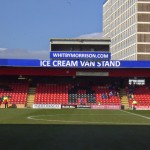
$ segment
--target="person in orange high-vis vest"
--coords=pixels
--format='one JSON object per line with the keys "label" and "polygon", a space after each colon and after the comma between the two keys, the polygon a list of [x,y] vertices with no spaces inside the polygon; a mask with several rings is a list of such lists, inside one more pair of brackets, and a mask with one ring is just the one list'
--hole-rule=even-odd
{"label": "person in orange high-vis vest", "polygon": [[132,109],[135,110],[136,110],[137,101],[134,99],[132,103]]}
{"label": "person in orange high-vis vest", "polygon": [[5,103],[5,108],[8,108],[8,96],[4,96],[3,101],[4,105]]}

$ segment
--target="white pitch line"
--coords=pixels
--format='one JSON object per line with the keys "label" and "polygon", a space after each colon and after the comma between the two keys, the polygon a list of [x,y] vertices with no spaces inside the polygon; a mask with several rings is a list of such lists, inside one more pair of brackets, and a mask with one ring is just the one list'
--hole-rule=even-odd
{"label": "white pitch line", "polygon": [[128,112],[129,111],[120,110],[120,111],[133,115],[144,118],[150,120],[150,117],[148,117],[134,113]]}
{"label": "white pitch line", "polygon": [[[44,119],[36,118],[34,117],[47,116],[55,116],[60,115],[60,114],[56,114],[54,115],[40,115],[32,116],[28,116],[27,119],[41,121],[56,122],[71,123],[77,123],[92,124],[102,124],[113,125],[111,124],[118,125],[150,125],[149,123],[124,123],[110,122],[96,122],[82,121],[74,121],[62,120],[58,120]],[[79,117],[79,114],[75,114],[73,115],[78,115]],[[65,114],[61,114],[62,115],[67,115]]]}

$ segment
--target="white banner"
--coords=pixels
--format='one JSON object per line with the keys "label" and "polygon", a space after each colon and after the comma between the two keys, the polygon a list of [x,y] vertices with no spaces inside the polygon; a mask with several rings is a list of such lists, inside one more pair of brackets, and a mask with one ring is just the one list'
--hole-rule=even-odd
{"label": "white banner", "polygon": [[136,108],[136,110],[150,110],[150,107],[148,106],[135,106]]}
{"label": "white banner", "polygon": [[91,105],[91,109],[101,109],[104,110],[102,109],[106,110],[104,109],[108,110],[106,109],[115,110],[120,110],[121,108],[121,106],[119,105]]}
{"label": "white banner", "polygon": [[33,108],[44,109],[61,109],[61,105],[59,104],[33,104]]}
{"label": "white banner", "polygon": [[62,108],[76,108],[76,106],[72,105],[62,105]]}

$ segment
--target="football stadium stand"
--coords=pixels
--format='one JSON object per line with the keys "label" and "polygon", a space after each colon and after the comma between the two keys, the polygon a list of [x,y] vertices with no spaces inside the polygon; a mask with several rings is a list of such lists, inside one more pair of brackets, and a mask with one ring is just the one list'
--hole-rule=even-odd
{"label": "football stadium stand", "polygon": [[[120,99],[119,95],[115,95],[115,90],[110,96],[109,94],[111,91],[106,87],[94,86],[91,88],[76,86],[53,84],[37,84],[36,92],[34,100],[35,105],[36,104],[71,104],[75,105],[79,104],[90,105],[94,104],[113,105],[120,105]],[[107,97],[104,97],[103,99],[102,94],[105,93]]]}
{"label": "football stadium stand", "polygon": [[0,84],[0,96],[2,100],[2,102],[4,97],[8,97],[9,106],[11,103],[12,105],[21,104],[26,105],[27,100],[28,88],[28,83],[17,83],[13,82],[15,83],[6,83]]}
{"label": "football stadium stand", "polygon": [[[4,97],[9,97],[9,107],[15,106],[18,108],[22,107],[33,108],[54,108],[56,105],[56,108],[73,108],[84,108],[101,109],[127,109],[131,107],[134,100],[138,101],[136,106],[140,109],[150,109],[150,92],[149,88],[150,82],[149,78],[150,74],[150,61],[137,61],[115,60],[111,60],[110,46],[111,40],[103,38],[101,39],[51,39],[50,42],[51,46],[50,47],[49,59],[45,60],[35,59],[0,59],[0,97],[1,103],[0,108],[4,107],[3,101]],[[17,77],[21,77],[22,81]],[[126,89],[126,85],[130,85]]]}
{"label": "football stadium stand", "polygon": [[128,99],[130,107],[132,107],[132,104],[135,99],[137,102],[137,107],[140,106],[150,106],[150,91],[149,87],[144,85],[139,85],[141,86],[137,85],[139,86],[135,86],[133,93],[133,94],[130,95],[128,92]]}
{"label": "football stadium stand", "polygon": [[[99,85],[99,83],[95,84],[92,83],[90,87],[87,82],[87,84],[81,82],[82,80],[71,84],[71,83],[68,79],[68,83],[63,83],[60,78],[60,84],[57,80],[53,79],[51,83],[36,83],[34,84],[30,82],[30,83],[26,81],[22,82],[16,82],[12,81],[8,83],[3,81],[0,85],[0,98],[3,99],[3,97],[8,96],[9,98],[9,106],[17,106],[17,108],[27,107],[28,99],[30,92],[29,92],[32,87],[36,90],[35,91],[32,95],[33,95],[33,103],[31,104],[50,104],[71,105],[84,105],[88,106],[95,105],[100,105],[105,106],[103,105],[112,106],[119,106],[123,105],[122,102],[122,93],[121,95],[122,90],[127,93],[124,95],[127,99],[127,107],[128,105],[131,109],[133,105],[133,101],[136,100],[137,102],[136,107],[140,109],[149,109],[150,103],[150,90],[149,86],[145,85],[139,85],[133,84],[135,85],[129,85],[123,89],[119,87],[117,89],[110,87],[110,84],[103,85]],[[4,104],[0,107],[4,108]],[[62,80],[63,82],[63,77]]]}
{"label": "football stadium stand", "polygon": [[34,102],[36,104],[68,104],[68,86],[64,85],[48,84],[38,84],[36,90],[36,92]]}

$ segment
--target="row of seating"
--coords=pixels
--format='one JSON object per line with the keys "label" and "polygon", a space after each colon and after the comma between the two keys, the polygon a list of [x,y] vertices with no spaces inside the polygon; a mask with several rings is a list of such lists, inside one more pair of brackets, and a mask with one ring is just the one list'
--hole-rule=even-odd
{"label": "row of seating", "polygon": [[137,102],[137,106],[150,106],[150,91],[149,87],[145,86],[146,85],[143,85],[139,86],[135,86],[134,88],[134,92],[132,94],[133,96],[129,98],[128,102],[129,100],[129,106],[132,107],[133,100],[136,100]]}
{"label": "row of seating", "polygon": [[[9,103],[11,104],[15,104],[13,103],[18,104],[25,104],[27,100],[28,90],[28,83],[6,83],[2,85],[0,89],[0,96],[1,100],[4,96],[9,96]],[[3,86],[8,88],[7,89],[10,89],[8,90],[6,90],[6,88],[4,88],[3,87]]]}
{"label": "row of seating", "polygon": [[46,85],[42,84],[38,84],[36,91],[34,102],[35,103],[55,103],[62,104],[90,104],[88,105],[95,104],[104,104],[119,105],[120,103],[120,99],[118,96],[114,96],[108,98],[110,99],[103,100],[101,97],[102,93],[109,93],[110,91],[105,87],[94,86],[93,88],[76,86],[58,85],[52,85],[48,84]]}
{"label": "row of seating", "polygon": [[37,104],[43,104],[41,103],[46,104],[67,104],[68,102],[68,86],[64,85],[50,84],[38,84],[36,90],[35,98],[34,99],[34,103]]}
{"label": "row of seating", "polygon": [[[36,88],[36,91],[34,99],[34,103],[38,104],[54,104],[86,104],[90,105],[92,104],[113,105],[121,105],[120,98],[119,96],[114,96],[116,95],[109,96],[109,98],[105,99],[102,98],[102,93],[106,93],[109,94],[110,90],[109,91],[108,87],[103,86],[103,87],[98,86],[86,87],[74,86],[70,86],[65,84],[58,85],[60,84],[38,84]],[[22,104],[27,102],[28,91],[29,85],[28,87],[28,83],[6,83],[4,87],[0,86],[0,97],[6,96],[10,96],[9,103],[18,103]],[[137,105],[150,105],[150,90],[148,87],[144,86],[138,86],[134,88],[134,97],[129,99],[129,104],[132,104],[133,98],[134,100],[135,98],[138,103]]]}
{"label": "row of seating", "polygon": [[[96,100],[98,104],[99,103],[103,105],[106,105],[104,104],[109,105],[121,105],[121,101],[119,96],[111,95],[110,97],[109,93],[112,92],[113,94],[117,91],[113,91],[108,88],[108,86],[102,86],[104,87],[98,86],[94,86],[93,89],[94,89],[96,93],[95,92],[96,96]],[[107,98],[106,99],[102,98],[102,94],[106,94],[107,96]]]}
{"label": "row of seating", "polygon": [[[108,92],[108,89],[104,87],[102,88],[97,87],[99,86],[92,88],[87,88],[71,86],[70,87],[66,85],[46,84],[38,84],[36,88],[36,91],[34,99],[34,103],[39,103],[39,104],[43,103],[44,104],[48,103],[53,104],[53,103],[60,104],[99,104],[97,103],[106,104],[119,104],[121,100],[116,97],[112,97],[107,100],[104,100],[100,98],[102,93],[104,92]],[[0,97],[6,96],[10,96],[9,101],[9,103],[18,103],[23,104],[21,103],[26,103],[28,90],[28,84],[12,83],[14,84],[7,84],[7,87],[9,87],[9,90],[6,91],[3,89],[0,90]]]}

